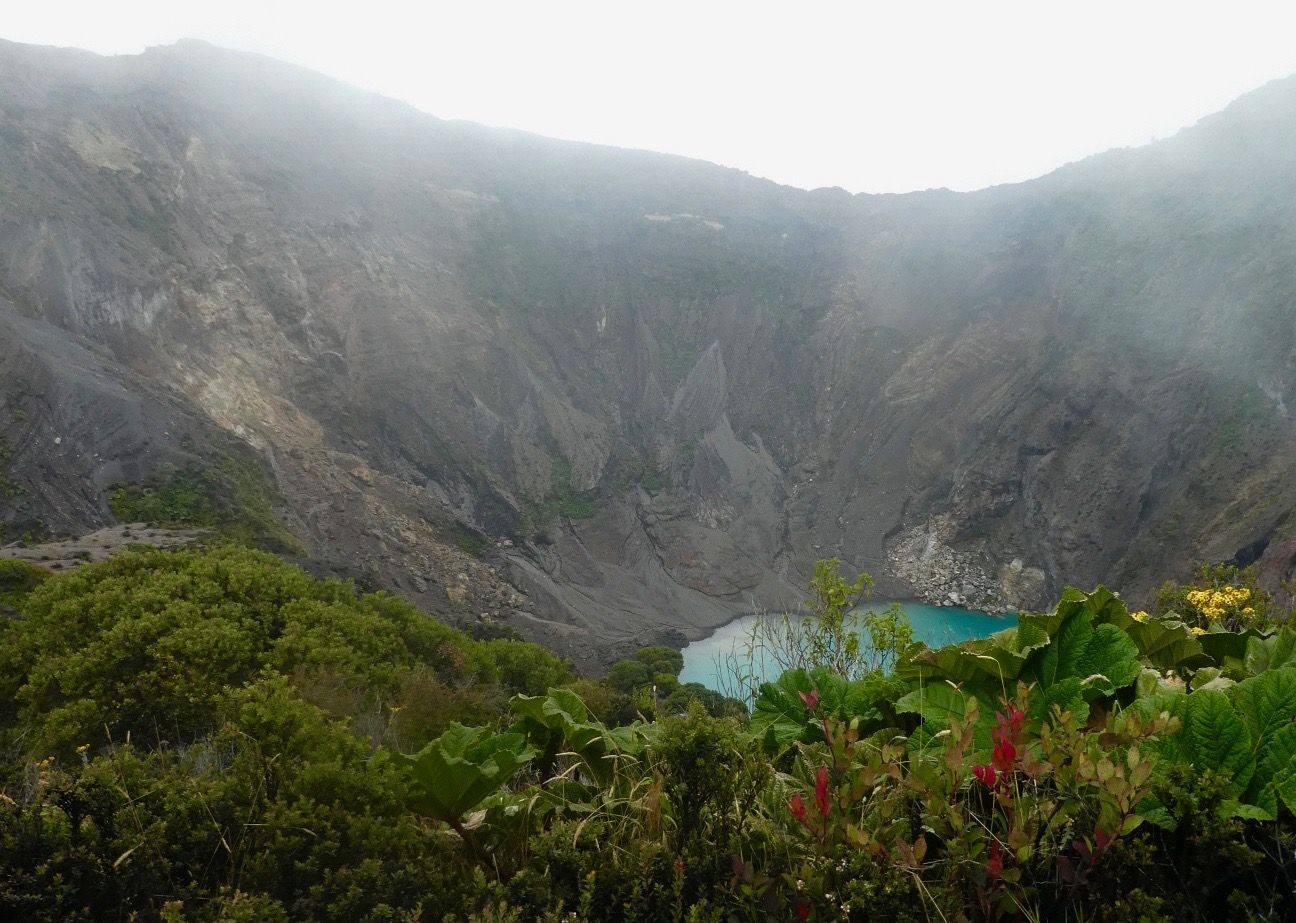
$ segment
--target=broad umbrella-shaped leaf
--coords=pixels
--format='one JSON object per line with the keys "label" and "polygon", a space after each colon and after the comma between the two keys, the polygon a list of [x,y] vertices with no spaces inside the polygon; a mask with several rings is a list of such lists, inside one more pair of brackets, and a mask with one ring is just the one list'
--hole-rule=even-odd
{"label": "broad umbrella-shaped leaf", "polygon": [[1257,675],[1273,670],[1296,665],[1296,631],[1285,626],[1269,637],[1251,637],[1247,639],[1244,660],[1245,671],[1252,675]]}
{"label": "broad umbrella-shaped leaf", "polygon": [[1219,769],[1229,773],[1236,788],[1241,792],[1246,789],[1255,771],[1255,759],[1252,750],[1250,733],[1224,693],[1214,690],[1203,689],[1188,696],[1185,714],[1185,724],[1182,734],[1186,743],[1190,760],[1199,769]]}
{"label": "broad umbrella-shaped leaf", "polygon": [[1134,641],[1141,656],[1157,669],[1163,671],[1170,670],[1191,669],[1210,663],[1210,659],[1187,625],[1177,620],[1153,619],[1143,622],[1129,619],[1127,624],[1121,627]]}
{"label": "broad umbrella-shaped leaf", "polygon": [[1129,634],[1111,624],[1100,624],[1095,627],[1086,647],[1080,654],[1074,674],[1085,679],[1095,676],[1106,677],[1107,684],[1097,684],[1092,687],[1100,689],[1102,694],[1107,695],[1134,682],[1141,669],[1137,644]]}
{"label": "broad umbrella-shaped leaf", "polygon": [[[902,676],[927,681],[946,679],[956,682],[972,681],[981,684],[995,684],[1005,687],[1013,686],[1026,661],[1026,653],[1035,646],[1029,644],[1025,652],[1018,648],[1018,630],[1010,629],[988,638],[940,648],[923,650],[896,669]],[[1041,632],[1039,628],[1028,628],[1026,634],[1030,636]]]}
{"label": "broad umbrella-shaped leaf", "polygon": [[923,685],[902,697],[896,704],[897,711],[903,713],[917,713],[927,722],[934,724],[940,728],[948,727],[951,720],[963,720],[969,709],[971,697],[947,682],[936,682]]}
{"label": "broad umbrella-shaped leaf", "polygon": [[994,723],[994,707],[945,681],[924,684],[899,699],[896,704],[896,712],[917,714],[923,718],[923,726],[912,736],[911,745],[921,749],[933,744],[938,733],[950,727],[951,722],[965,723],[975,701],[977,708],[977,720],[973,728],[973,745],[977,751],[988,751],[990,747],[990,733]]}
{"label": "broad umbrella-shaped leaf", "polygon": [[469,728],[456,723],[414,755],[396,754],[396,760],[410,772],[416,808],[440,820],[455,822],[508,782],[536,753],[519,733],[494,734],[487,728]]}
{"label": "broad umbrella-shaped leaf", "polygon": [[808,672],[800,669],[786,670],[776,681],[761,684],[753,709],[750,727],[753,734],[759,737],[768,737],[780,746],[785,746],[800,738],[807,723],[807,707],[800,695],[816,691],[822,696],[830,696],[832,691],[831,684],[824,691],[817,690]]}
{"label": "broad umbrella-shaped leaf", "polygon": [[1244,820],[1261,821],[1274,821],[1276,808],[1268,807],[1237,800],[1225,800],[1220,807],[1220,816],[1227,818],[1236,818]]}
{"label": "broad umbrella-shaped leaf", "polygon": [[1198,637],[1203,650],[1225,674],[1241,678],[1247,675],[1245,660],[1250,642],[1254,639],[1263,639],[1267,637],[1254,629],[1248,629],[1242,632],[1210,631]]}
{"label": "broad umbrella-shaped leaf", "polygon": [[1137,644],[1115,621],[1130,621],[1120,600],[1105,588],[1099,587],[1090,595],[1068,587],[1051,616],[1033,618],[1031,624],[1051,631],[1051,641],[1032,654],[1024,676],[1035,680],[1046,693],[1053,685],[1072,678],[1079,680],[1087,700],[1107,695],[1134,682],[1141,670]]}
{"label": "broad umbrella-shaped leaf", "polygon": [[1064,712],[1072,712],[1082,721],[1088,717],[1089,709],[1087,691],[1095,683],[1106,686],[1108,682],[1105,677],[1100,675],[1088,678],[1090,686],[1077,677],[1066,677],[1045,688],[1037,689],[1030,699],[1028,710],[1030,719],[1042,721],[1051,718],[1054,706]]}
{"label": "broad umbrella-shaped leaf", "polygon": [[1257,761],[1256,770],[1243,800],[1261,807],[1276,815],[1279,799],[1286,803],[1288,796],[1296,797],[1296,726],[1289,723],[1268,737],[1265,743],[1256,750]]}
{"label": "broad umbrella-shaped leaf", "polygon": [[641,754],[645,750],[646,739],[643,727],[638,723],[626,726],[620,726],[608,729],[607,736],[612,750],[632,756]]}
{"label": "broad umbrella-shaped leaf", "polygon": [[551,768],[561,752],[573,754],[589,777],[602,783],[611,778],[615,754],[633,755],[642,751],[643,735],[636,725],[613,732],[589,715],[588,708],[576,693],[566,688],[550,688],[544,696],[514,696],[510,705],[520,719],[510,730],[523,735],[525,739],[538,749],[542,768]]}
{"label": "broad umbrella-shaped leaf", "polygon": [[1019,626],[1026,625],[1041,632],[1048,638],[1054,638],[1062,624],[1078,612],[1089,608],[1089,595],[1074,587],[1066,587],[1054,609],[1048,613],[1035,613],[1023,614],[1019,619]]}
{"label": "broad umbrella-shaped leaf", "polygon": [[1291,813],[1296,814],[1296,725],[1289,724],[1274,734],[1261,752],[1256,774],[1257,780],[1275,796]]}
{"label": "broad umbrella-shaped leaf", "polygon": [[818,717],[812,718],[801,695],[815,692],[819,698],[813,715],[828,714],[844,721],[859,719],[864,726],[882,724],[884,718],[875,703],[881,698],[889,699],[897,680],[874,677],[849,682],[827,667],[808,671],[797,669],[785,671],[776,681],[762,684],[754,705],[750,728],[753,735],[766,738],[771,745],[782,748],[799,739],[807,742],[821,738]]}
{"label": "broad umbrella-shaped leaf", "polygon": [[1277,732],[1285,727],[1290,727],[1296,718],[1296,669],[1281,669],[1267,672],[1239,683],[1229,690],[1230,697],[1246,726],[1257,749],[1262,749]]}

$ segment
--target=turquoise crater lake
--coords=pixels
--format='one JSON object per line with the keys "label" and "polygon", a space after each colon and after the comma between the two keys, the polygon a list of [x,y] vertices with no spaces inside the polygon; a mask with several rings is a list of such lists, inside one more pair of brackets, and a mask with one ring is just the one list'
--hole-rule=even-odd
{"label": "turquoise crater lake", "polygon": [[[956,607],[942,607],[914,602],[899,602],[900,607],[913,629],[915,638],[933,648],[976,638],[983,638],[1016,624],[1017,619],[1015,614],[994,615]],[[719,671],[720,665],[729,655],[742,650],[757,615],[740,618],[718,629],[708,637],[690,644],[683,649],[684,666],[680,676],[680,683],[697,682],[709,688],[724,691]],[[880,611],[891,605],[888,601],[874,601],[867,608]],[[766,671],[765,679],[775,679],[772,664]]]}

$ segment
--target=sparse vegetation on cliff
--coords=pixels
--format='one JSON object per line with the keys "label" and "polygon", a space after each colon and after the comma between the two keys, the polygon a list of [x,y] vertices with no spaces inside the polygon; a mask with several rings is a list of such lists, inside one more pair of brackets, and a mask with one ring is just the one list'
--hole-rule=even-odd
{"label": "sparse vegetation on cliff", "polygon": [[109,492],[108,503],[113,513],[121,522],[144,522],[171,528],[211,528],[230,540],[275,551],[300,553],[302,545],[281,522],[274,511],[283,504],[266,476],[253,461],[226,455],[207,468],[176,471],[143,484],[121,485]]}

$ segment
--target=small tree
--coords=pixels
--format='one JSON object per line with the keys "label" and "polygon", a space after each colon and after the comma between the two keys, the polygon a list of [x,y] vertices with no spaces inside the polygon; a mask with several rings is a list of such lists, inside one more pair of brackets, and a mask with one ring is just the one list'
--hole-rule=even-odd
{"label": "small tree", "polygon": [[892,669],[900,656],[914,644],[912,630],[898,604],[892,604],[880,612],[862,607],[872,595],[873,579],[864,572],[851,581],[842,576],[839,558],[818,560],[810,585],[812,593],[803,610],[776,614],[762,613],[755,621],[741,648],[722,658],[719,671],[724,694],[753,703],[763,682],[790,669],[828,668],[849,681]]}

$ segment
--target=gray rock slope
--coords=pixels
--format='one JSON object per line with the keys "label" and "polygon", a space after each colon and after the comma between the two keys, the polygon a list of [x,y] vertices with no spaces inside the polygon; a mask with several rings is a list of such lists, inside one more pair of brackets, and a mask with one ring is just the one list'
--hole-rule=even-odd
{"label": "gray rock slope", "polygon": [[119,59],[0,42],[0,411],[5,477],[0,514],[12,535],[35,524],[66,534],[109,524],[106,489],[209,460],[233,443],[258,457],[284,497],[284,518],[316,558],[363,573],[433,609],[459,618],[494,617],[591,661],[636,642],[691,637],[750,607],[795,604],[814,559],[834,555],[878,576],[881,592],[994,607],[1039,606],[1063,584],[1109,582],[1135,598],[1201,559],[1261,561],[1272,584],[1291,576],[1296,495],[1296,82],[1272,83],[1166,142],[1086,159],[1033,182],[978,192],[869,196],[795,190],[703,163],[448,122],[267,59],[189,42]]}

